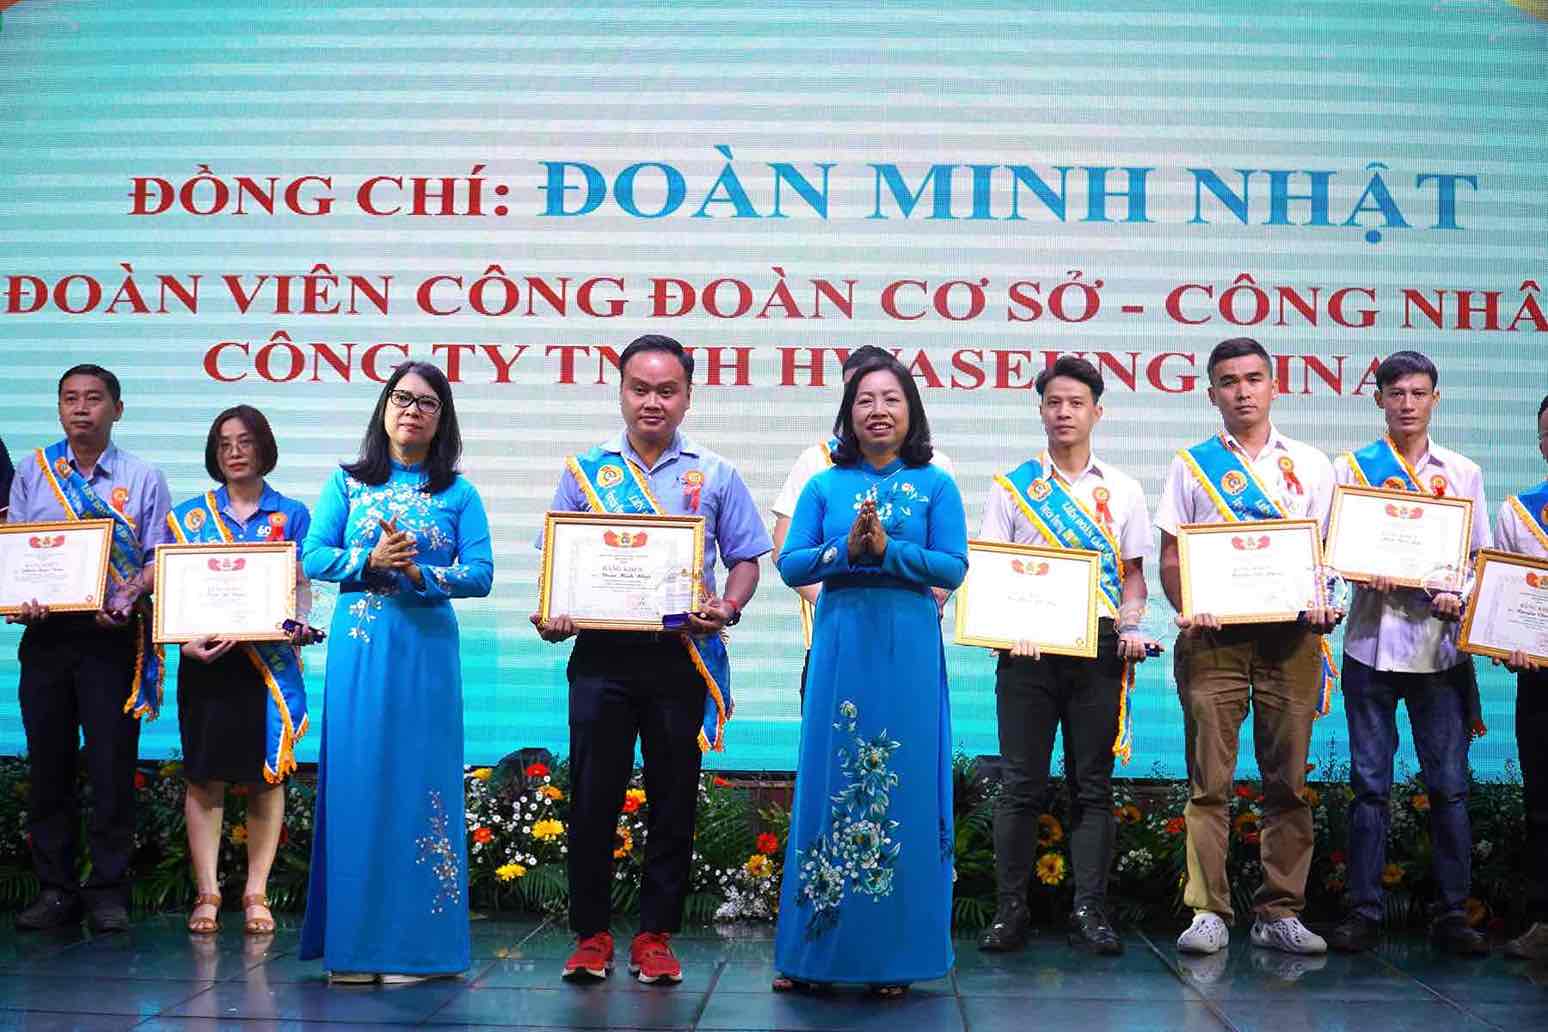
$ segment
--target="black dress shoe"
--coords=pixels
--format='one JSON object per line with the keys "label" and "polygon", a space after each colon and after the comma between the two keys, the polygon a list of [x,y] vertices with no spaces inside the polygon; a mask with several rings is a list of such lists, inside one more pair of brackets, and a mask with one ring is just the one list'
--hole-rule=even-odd
{"label": "black dress shoe", "polygon": [[1024,904],[1009,904],[1001,903],[989,927],[979,942],[979,950],[994,952],[1010,952],[1019,950],[1025,945],[1030,921],[1028,912]]}
{"label": "black dress shoe", "polygon": [[43,889],[38,898],[15,916],[14,923],[17,930],[32,931],[45,930],[79,923],[82,916],[82,905],[79,898],[57,889]]}
{"label": "black dress shoe", "polygon": [[1379,926],[1377,922],[1358,914],[1351,914],[1329,933],[1326,940],[1329,947],[1336,951],[1353,953],[1370,951],[1379,944]]}
{"label": "black dress shoe", "polygon": [[1482,934],[1468,925],[1464,916],[1459,914],[1451,914],[1435,919],[1430,928],[1431,943],[1452,954],[1462,956],[1476,956],[1487,955],[1490,951],[1488,939]]}
{"label": "black dress shoe", "polygon": [[1068,939],[1071,947],[1100,955],[1114,956],[1123,953],[1123,945],[1100,908],[1088,905],[1076,909],[1070,917]]}
{"label": "black dress shoe", "polygon": [[129,929],[129,916],[125,906],[116,902],[101,902],[92,906],[87,916],[88,927],[94,932],[101,934],[125,932]]}

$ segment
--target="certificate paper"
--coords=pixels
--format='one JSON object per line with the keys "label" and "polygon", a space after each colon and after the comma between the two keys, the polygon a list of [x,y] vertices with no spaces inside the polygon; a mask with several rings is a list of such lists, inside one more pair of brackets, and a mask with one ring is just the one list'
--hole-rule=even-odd
{"label": "certificate paper", "polygon": [[113,520],[96,520],[25,524],[21,523],[0,524],[0,614],[17,614],[23,604],[35,600],[55,612],[99,611],[104,605]]}
{"label": "certificate paper", "polygon": [[1514,651],[1519,650],[1548,664],[1548,560],[1536,559],[1490,549],[1478,553],[1474,586],[1460,631],[1459,648],[1469,653],[1506,659]]}
{"label": "certificate paper", "polygon": [[1034,642],[1042,653],[1094,658],[1097,654],[1097,599],[1100,553],[1091,550],[1053,549],[999,542],[973,540],[968,542],[968,573],[956,598],[956,644],[1008,649],[1021,640]]}
{"label": "certificate paper", "polygon": [[1363,582],[1382,575],[1405,587],[1431,587],[1460,584],[1471,547],[1472,501],[1466,498],[1436,497],[1413,493],[1340,485],[1336,487],[1331,506],[1326,552],[1328,564],[1350,581]]}
{"label": "certificate paper", "polygon": [[159,643],[183,643],[205,636],[240,642],[280,641],[289,638],[281,625],[296,616],[296,545],[292,541],[269,543],[159,545],[156,551],[156,594],[154,640]]}
{"label": "certificate paper", "polygon": [[1319,525],[1315,520],[1269,520],[1261,521],[1182,525],[1178,532],[1184,616],[1191,619],[1197,613],[1213,614],[1222,624],[1294,621],[1303,611],[1321,604],[1318,571],[1321,561]]}
{"label": "certificate paper", "polygon": [[703,599],[704,519],[700,516],[627,515],[549,512],[546,519],[539,607],[540,616],[569,615],[580,629],[661,631],[664,618],[697,610]]}

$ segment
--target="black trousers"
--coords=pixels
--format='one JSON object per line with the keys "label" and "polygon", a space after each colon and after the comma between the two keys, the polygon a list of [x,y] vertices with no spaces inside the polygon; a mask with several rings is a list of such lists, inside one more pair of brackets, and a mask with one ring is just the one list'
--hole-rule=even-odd
{"label": "black trousers", "polygon": [[609,928],[615,830],[632,770],[636,738],[643,754],[647,814],[643,874],[640,898],[642,931],[678,932],[689,887],[701,756],[699,741],[707,689],[678,637],[671,635],[581,632],[568,665],[571,785],[568,867],[571,930],[584,937]]}
{"label": "black trousers", "polygon": [[1548,855],[1548,671],[1521,673],[1517,678],[1516,733],[1522,777],[1526,832],[1524,857],[1527,863],[1523,873],[1526,884],[1527,920],[1548,922],[1548,875],[1541,866]]}
{"label": "black trousers", "polygon": [[124,712],[134,670],[134,636],[130,630],[102,630],[87,615],[55,615],[24,631],[18,650],[20,666],[19,697],[30,763],[28,822],[35,868],[41,885],[74,895],[79,890],[76,861],[79,802],[76,795],[78,752],[84,731],[86,769],[93,802],[88,832],[92,865],[84,890],[89,903],[116,902],[127,905],[129,897],[128,873],[135,829],[135,774],[141,722]]}
{"label": "black trousers", "polygon": [[1000,751],[1006,767],[995,813],[995,845],[998,895],[1001,902],[1024,901],[1039,853],[1039,819],[1048,800],[1051,755],[1057,729],[1063,728],[1065,772],[1071,796],[1069,833],[1076,906],[1103,905],[1116,832],[1111,785],[1123,665],[1117,654],[1117,640],[1112,620],[1100,620],[1098,657],[1094,660],[1051,655],[1035,661],[1001,654],[996,674],[996,697]]}

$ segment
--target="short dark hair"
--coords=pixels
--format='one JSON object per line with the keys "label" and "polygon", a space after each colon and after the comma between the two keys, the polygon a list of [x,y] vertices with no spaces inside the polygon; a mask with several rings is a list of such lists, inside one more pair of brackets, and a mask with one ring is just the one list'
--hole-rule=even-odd
{"label": "short dark hair", "polygon": [[78,375],[87,375],[95,377],[103,382],[112,400],[116,403],[121,401],[121,388],[120,381],[112,372],[97,364],[86,363],[73,366],[64,372],[60,377],[56,393],[62,393],[63,383],[71,377]]}
{"label": "short dark hair", "polygon": [[653,351],[668,353],[677,358],[683,368],[686,382],[691,386],[693,379],[694,363],[693,356],[676,340],[668,336],[657,334],[645,334],[632,341],[619,356],[618,368],[621,378],[629,361],[637,354]]}
{"label": "short dark hair", "polygon": [[389,397],[403,377],[410,373],[418,374],[432,387],[440,402],[437,427],[424,464],[427,480],[422,489],[426,494],[437,494],[451,486],[459,475],[457,464],[461,456],[462,443],[450,385],[445,375],[438,367],[426,362],[410,361],[399,364],[383,386],[363,438],[357,462],[341,465],[347,474],[367,485],[379,486],[387,482],[391,473],[391,450],[384,424]]}
{"label": "short dark hair", "polygon": [[1404,350],[1393,353],[1380,363],[1375,374],[1377,389],[1383,389],[1398,379],[1412,375],[1425,375],[1430,378],[1432,388],[1438,385],[1438,370],[1432,360],[1420,352],[1409,350]]}
{"label": "short dark hair", "polygon": [[899,382],[908,406],[909,427],[899,450],[899,456],[906,466],[917,467],[929,464],[933,456],[929,427],[921,397],[914,379],[903,365],[891,355],[884,353],[882,357],[871,357],[860,366],[846,384],[838,413],[833,426],[833,434],[840,444],[832,453],[833,465],[844,467],[856,465],[862,455],[852,427],[852,412],[860,384],[871,372],[884,371],[891,373]]}
{"label": "short dark hair", "polygon": [[1056,362],[1039,373],[1035,380],[1035,389],[1041,398],[1049,382],[1054,378],[1067,377],[1078,381],[1089,387],[1094,402],[1100,401],[1104,388],[1104,381],[1098,369],[1088,360],[1074,356],[1061,356]]}
{"label": "short dark hair", "polygon": [[879,347],[872,345],[863,345],[849,353],[842,365],[842,374],[847,374],[856,369],[863,363],[870,359],[880,357],[892,357],[891,353]]}
{"label": "short dark hair", "polygon": [[1545,396],[1540,404],[1537,414],[1538,418],[1540,419],[1543,413],[1548,410],[1548,396]]}
{"label": "short dark hair", "polygon": [[208,433],[205,452],[205,468],[212,479],[223,484],[227,481],[220,467],[220,431],[224,423],[231,419],[237,419],[255,439],[258,452],[260,477],[266,476],[277,466],[278,454],[277,443],[269,423],[260,410],[248,405],[242,404],[225,409],[215,418]]}
{"label": "short dark hair", "polygon": [[1228,339],[1216,345],[1210,354],[1207,365],[1207,376],[1213,383],[1213,371],[1216,365],[1229,360],[1250,355],[1257,355],[1272,369],[1272,361],[1266,349],[1254,339],[1246,337]]}

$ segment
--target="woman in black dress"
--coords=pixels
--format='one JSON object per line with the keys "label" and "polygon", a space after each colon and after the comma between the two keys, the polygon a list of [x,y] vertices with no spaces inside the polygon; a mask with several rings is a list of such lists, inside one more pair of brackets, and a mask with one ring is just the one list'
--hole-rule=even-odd
{"label": "woman in black dress", "polygon": [[[227,784],[241,784],[247,791],[246,845],[249,871],[243,896],[244,928],[248,934],[267,934],[275,929],[265,890],[284,824],[284,779],[294,768],[293,745],[306,731],[305,705],[295,650],[286,646],[250,646],[205,637],[182,646],[178,675],[178,709],[187,788],[185,814],[198,897],[187,924],[190,932],[205,934],[218,931],[221,900],[218,861]],[[205,466],[219,487],[176,506],[167,518],[178,542],[301,542],[311,521],[306,507],[268,487],[263,478],[277,465],[277,446],[267,419],[256,409],[242,404],[219,414],[207,437]]]}

